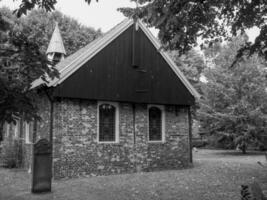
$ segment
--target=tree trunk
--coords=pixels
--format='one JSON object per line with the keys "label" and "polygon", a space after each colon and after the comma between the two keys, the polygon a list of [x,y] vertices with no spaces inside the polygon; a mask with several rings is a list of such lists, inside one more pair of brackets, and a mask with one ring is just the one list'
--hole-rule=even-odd
{"label": "tree trunk", "polygon": [[248,153],[246,151],[246,145],[242,145],[241,148],[243,154],[244,154]]}

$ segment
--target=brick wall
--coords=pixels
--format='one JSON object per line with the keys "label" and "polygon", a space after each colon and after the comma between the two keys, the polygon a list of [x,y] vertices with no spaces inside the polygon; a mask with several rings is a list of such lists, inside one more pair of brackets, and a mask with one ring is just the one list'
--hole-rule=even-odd
{"label": "brick wall", "polygon": [[[119,122],[120,142],[117,144],[99,144],[97,141],[97,101],[62,99],[54,102],[54,115],[53,162],[54,178],[75,177],[83,175],[104,175],[122,173],[128,173],[140,171],[147,171],[169,169],[177,169],[188,166],[189,162],[188,127],[188,118],[186,109],[175,110],[175,106],[165,106],[166,128],[166,139],[165,143],[149,143],[147,139],[148,129],[148,116],[147,105],[143,104],[135,104],[135,108],[130,103],[119,103]],[[48,136],[49,130],[49,106],[47,100],[41,101],[41,112],[43,120],[38,124],[38,137]],[[135,126],[134,128],[133,109],[135,109]],[[135,131],[135,141],[134,138],[134,129]]]}
{"label": "brick wall", "polygon": [[[139,104],[119,103],[119,124],[120,142],[117,144],[99,144],[97,141],[97,101],[91,101],[63,99],[54,103],[54,111],[53,164],[54,178],[73,177],[84,175],[106,175],[111,174],[170,169],[177,169],[188,166],[189,158],[188,131],[189,133],[187,110],[185,107],[178,110],[173,106],[165,106],[165,135],[166,141],[163,143],[148,143],[148,113],[146,104]],[[37,130],[36,141],[41,138],[45,138],[49,139],[50,117],[50,103],[46,95],[42,95],[38,100],[39,106],[39,112],[42,118],[37,124]],[[27,144],[23,143],[23,165],[27,170],[31,164],[32,159],[33,131],[33,122],[30,125],[30,139],[32,143]],[[25,139],[25,124],[23,124],[23,132],[21,136]],[[135,111],[135,120],[134,117],[134,109]]]}

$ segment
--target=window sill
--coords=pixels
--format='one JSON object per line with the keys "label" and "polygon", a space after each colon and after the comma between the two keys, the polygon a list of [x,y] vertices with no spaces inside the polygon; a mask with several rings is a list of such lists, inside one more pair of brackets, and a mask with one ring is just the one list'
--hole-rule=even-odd
{"label": "window sill", "polygon": [[162,144],[166,142],[167,141],[148,141],[148,143],[153,144]]}
{"label": "window sill", "polygon": [[97,141],[98,144],[119,144],[119,141],[113,141],[115,142],[109,141],[111,142],[107,141],[108,142],[102,141]]}

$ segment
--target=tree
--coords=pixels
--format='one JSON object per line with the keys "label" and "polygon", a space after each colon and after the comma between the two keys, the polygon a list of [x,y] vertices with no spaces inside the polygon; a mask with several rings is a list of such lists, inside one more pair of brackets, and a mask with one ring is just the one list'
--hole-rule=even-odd
{"label": "tree", "polygon": [[170,51],[169,54],[172,59],[183,73],[189,81],[200,94],[202,94],[201,89],[201,80],[200,80],[206,66],[204,58],[204,55],[200,52],[193,49],[194,50],[191,50],[185,54],[181,56],[178,55],[180,54],[176,51]]}
{"label": "tree", "polygon": [[60,12],[56,11],[49,13],[44,10],[33,10],[25,17],[20,19],[22,25],[29,38],[30,39],[38,44],[41,50],[44,54],[46,50],[56,23],[57,22],[60,30],[66,51],[67,55],[69,55],[75,52],[98,37],[102,34],[100,30],[96,30],[90,27],[84,26],[78,23],[78,21],[70,17],[64,15]]}
{"label": "tree", "polygon": [[58,75],[57,71],[53,67],[51,68],[47,67],[48,64],[52,64],[46,59],[46,55],[41,52],[38,45],[30,40],[25,33],[23,27],[20,26],[20,22],[12,16],[11,12],[6,9],[1,9],[1,21],[4,25],[0,32],[1,36],[0,43],[0,69],[1,73],[0,80],[0,116],[1,122],[6,121],[10,122],[15,120],[13,116],[25,114],[27,119],[30,119],[36,117],[36,107],[31,102],[32,97],[28,90],[32,81],[38,77],[41,77],[45,80],[44,74],[48,74],[52,78]]}
{"label": "tree", "polygon": [[202,45],[218,41],[227,40],[239,34],[243,34],[245,30],[257,26],[260,30],[260,34],[256,39],[254,44],[247,42],[242,45],[238,50],[235,61],[242,59],[242,55],[252,55],[256,53],[260,56],[267,58],[267,26],[266,22],[267,12],[267,5],[265,0],[183,0],[131,0],[140,4],[140,6],[136,8],[120,8],[119,10],[126,16],[137,16],[142,19],[151,26],[159,29],[159,38],[163,44],[164,47],[168,49],[176,49],[180,54],[184,54],[197,45],[197,40],[199,36],[204,41]]}
{"label": "tree", "polygon": [[[52,79],[59,75],[55,67],[49,68],[48,65],[52,66],[54,65],[47,60],[45,53],[47,47],[56,21],[59,22],[64,41],[66,39],[65,46],[68,54],[72,53],[99,36],[101,32],[81,25],[73,19],[65,16],[61,13],[57,11],[53,13],[47,13],[41,10],[33,10],[29,15],[22,18],[18,18],[12,14],[10,10],[6,8],[0,8],[0,55],[1,53],[0,62],[0,131],[4,121],[15,122],[15,116],[23,116],[25,120],[29,121],[38,118],[37,111],[37,107],[34,100],[36,95],[34,90],[29,90],[32,81],[40,77],[45,80],[47,76]],[[78,38],[74,40],[73,38]]]}
{"label": "tree", "polygon": [[[256,26],[260,29],[260,34],[256,39],[254,44],[248,42],[240,47],[236,58],[232,64],[236,63],[242,56],[247,54],[251,56],[255,53],[267,59],[267,44],[266,40],[267,36],[267,26],[266,22],[267,10],[267,5],[264,0],[171,0],[167,1],[161,0],[130,0],[140,4],[140,6],[134,9],[132,8],[120,8],[119,10],[129,17],[135,16],[143,19],[151,26],[153,26],[159,29],[159,37],[165,47],[171,49],[176,49],[182,55],[193,47],[197,45],[197,38],[201,36],[205,43],[210,43],[223,40],[221,38],[228,39],[240,33],[243,34],[246,29]],[[21,5],[15,11],[18,17],[26,13],[37,6],[48,11],[54,10],[54,5],[58,2],[55,0],[36,0],[32,1],[26,0],[22,0]],[[86,3],[90,4],[92,0],[85,0]]]}
{"label": "tree", "polygon": [[236,50],[245,42],[247,38],[242,38],[238,37],[233,39],[232,42],[225,44],[219,50],[217,46],[216,54],[214,51],[207,51],[206,57],[212,57],[210,67],[205,70],[204,74],[207,80],[207,83],[203,83],[204,100],[201,101],[200,108],[198,112],[202,127],[209,133],[224,136],[220,138],[229,138],[245,153],[249,143],[254,142],[260,142],[260,136],[267,133],[267,65],[258,56],[254,55],[249,58],[244,58],[232,68],[228,67],[234,59]]}
{"label": "tree", "polygon": [[[35,8],[36,8],[36,5],[39,9],[43,9],[49,12],[50,12],[56,9],[55,8],[54,6],[57,2],[57,0],[31,0],[33,1],[27,0],[22,0],[20,5],[19,8],[14,11],[18,17],[20,17],[24,14],[25,15],[27,15],[27,12]],[[91,0],[83,0],[87,3],[90,4],[91,2]],[[95,1],[98,2],[98,0]]]}

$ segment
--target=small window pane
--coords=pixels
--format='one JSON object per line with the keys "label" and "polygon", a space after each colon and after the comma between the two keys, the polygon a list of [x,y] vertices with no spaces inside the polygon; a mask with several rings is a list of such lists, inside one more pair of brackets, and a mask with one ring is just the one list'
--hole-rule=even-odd
{"label": "small window pane", "polygon": [[113,141],[111,142],[115,141],[115,116],[116,108],[113,106],[109,104],[103,104],[99,106],[99,141],[105,142],[108,141],[108,142]]}
{"label": "small window pane", "polygon": [[30,143],[30,125],[27,121],[25,124],[25,143]]}
{"label": "small window pane", "polygon": [[149,110],[149,140],[152,141],[161,141],[162,139],[162,114],[160,109],[156,107],[151,107]]}
{"label": "small window pane", "polygon": [[6,137],[8,138],[10,135],[10,124],[8,123],[6,123]]}
{"label": "small window pane", "polygon": [[18,120],[16,120],[16,123],[14,125],[14,137],[17,138],[19,137],[20,121]]}

